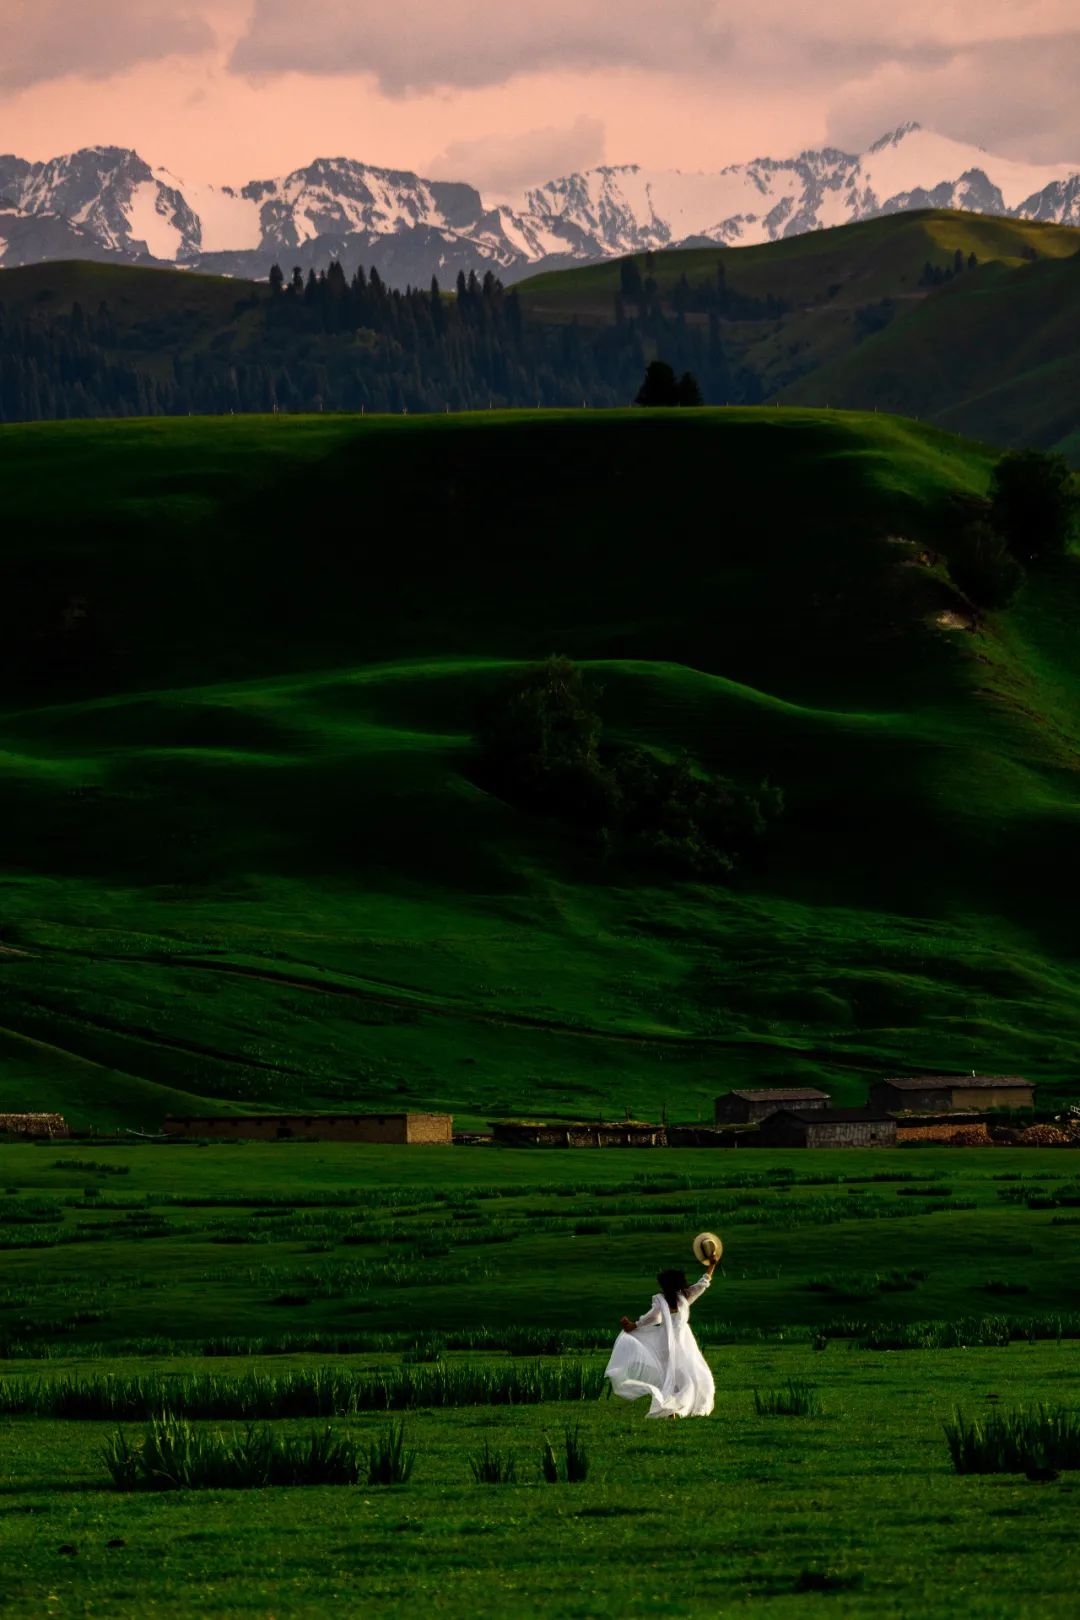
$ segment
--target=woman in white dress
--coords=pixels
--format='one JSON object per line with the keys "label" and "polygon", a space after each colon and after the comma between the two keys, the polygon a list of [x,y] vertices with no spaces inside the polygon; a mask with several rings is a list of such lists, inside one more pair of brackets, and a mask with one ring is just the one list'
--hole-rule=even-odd
{"label": "woman in white dress", "polygon": [[698,1283],[688,1284],[684,1271],[664,1270],[656,1277],[661,1291],[654,1295],[650,1309],[635,1322],[625,1317],[605,1372],[615,1394],[627,1400],[650,1396],[649,1417],[705,1417],[713,1411],[715,1392],[713,1377],[689,1326],[690,1306],[710,1287],[717,1260],[711,1259]]}

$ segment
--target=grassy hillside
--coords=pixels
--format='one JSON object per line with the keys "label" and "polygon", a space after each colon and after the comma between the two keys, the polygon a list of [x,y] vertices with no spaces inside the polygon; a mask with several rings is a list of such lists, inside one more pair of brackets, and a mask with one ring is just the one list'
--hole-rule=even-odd
{"label": "grassy hillside", "polygon": [[[812,304],[829,300],[841,308],[905,291],[913,293],[926,260],[949,268],[957,250],[985,261],[1019,267],[1032,257],[1059,259],[1080,251],[1080,230],[1064,226],[942,210],[920,210],[743,247],[712,246],[669,250],[649,256],[648,269],[663,292],[670,292],[683,275],[692,283],[714,278],[719,258],[734,288],[757,297],[772,296]],[[612,299],[621,284],[620,260],[607,261],[534,276],[517,285],[527,311],[552,318],[612,321]],[[636,255],[641,270],[646,271],[646,255]]]}
{"label": "grassy hillside", "polygon": [[[1020,1069],[1071,1095],[1080,1040],[1071,928],[1078,755],[1073,563],[1030,585],[1015,610],[976,629],[918,542],[939,543],[949,493],[985,487],[993,457],[979,446],[881,415],[767,411],[394,418],[250,419],[40,426],[0,430],[5,577],[0,755],[3,891],[0,1106],[59,1106],[79,1122],[155,1124],[169,1107],[439,1106],[467,1120],[520,1112],[701,1116],[719,1089],[753,1079],[824,1080],[850,1101],[880,1068]],[[788,811],[760,859],[726,887],[664,880],[605,862],[561,825],[514,809],[476,786],[473,737],[482,700],[515,669],[556,649],[581,660],[597,685],[608,734],[784,791]]]}
{"label": "grassy hillside", "polygon": [[778,403],[899,412],[1002,445],[1057,447],[1078,462],[1080,229],[947,211],[919,211],[743,248],[715,246],[663,252],[535,276],[506,294],[496,285],[432,302],[429,291],[388,295],[376,278],[333,276],[275,299],[266,284],[101,264],[59,263],[6,271],[0,282],[0,423],[47,419],[338,411],[436,413],[487,406],[622,406],[634,398],[648,360],[658,356],[698,376],[710,404]]}
{"label": "grassy hillside", "polygon": [[834,397],[854,406],[867,405],[932,419],[959,432],[975,432],[996,442],[1026,440],[1068,449],[1068,438],[1076,429],[1076,402],[1080,373],[1080,253],[1016,267],[989,264],[952,282],[908,310],[854,350],[785,390],[784,399],[801,404]]}
{"label": "grassy hillside", "polygon": [[[1075,228],[944,211],[919,211],[749,247],[676,250],[636,259],[669,304],[683,278],[692,288],[713,286],[721,262],[729,289],[750,299],[783,301],[783,313],[721,319],[720,334],[733,366],[750,366],[766,398],[786,403],[897,411],[1002,444],[1033,444],[1061,449],[1076,460],[1077,384],[1080,377],[1080,233]],[[613,324],[621,260],[526,279],[518,288],[525,310],[536,319]],[[925,266],[950,272],[959,252],[966,268],[941,287],[924,282]],[[706,320],[691,310],[688,322]]]}

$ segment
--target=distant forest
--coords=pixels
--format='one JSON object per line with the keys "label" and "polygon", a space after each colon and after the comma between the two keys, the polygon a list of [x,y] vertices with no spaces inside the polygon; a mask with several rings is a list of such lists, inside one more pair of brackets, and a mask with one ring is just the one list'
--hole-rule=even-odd
{"label": "distant forest", "polygon": [[745,367],[730,369],[721,336],[722,320],[772,319],[784,312],[777,299],[758,300],[728,291],[721,265],[713,284],[689,286],[685,279],[661,298],[654,281],[631,260],[624,263],[613,325],[529,321],[514,290],[506,290],[492,274],[459,276],[454,294],[446,295],[434,279],[429,289],[390,290],[374,269],[347,277],[340,264],[288,280],[275,265],[268,288],[239,283],[231,316],[222,323],[159,299],[134,322],[120,318],[105,300],[92,310],[76,303],[62,314],[38,304],[5,310],[0,276],[0,421],[244,412],[383,411],[429,412],[507,406],[617,406],[633,401],[648,361],[660,356],[678,372],[693,372],[708,403],[757,403],[762,396],[758,378]]}

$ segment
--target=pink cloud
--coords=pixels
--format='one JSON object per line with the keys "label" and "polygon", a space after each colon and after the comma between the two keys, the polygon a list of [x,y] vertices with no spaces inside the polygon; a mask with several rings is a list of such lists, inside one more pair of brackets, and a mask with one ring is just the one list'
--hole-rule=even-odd
{"label": "pink cloud", "polygon": [[559,175],[592,167],[604,161],[605,129],[600,119],[582,115],[566,126],[551,126],[477,138],[453,140],[424,166],[424,172],[435,179],[466,179],[490,196],[508,196]]}
{"label": "pink cloud", "polygon": [[205,7],[163,0],[92,0],[14,0],[14,14],[4,18],[2,48],[0,52],[0,89],[18,89],[71,74],[86,78],[110,76],[137,64],[177,54],[201,53],[213,49],[216,37],[206,17]]}

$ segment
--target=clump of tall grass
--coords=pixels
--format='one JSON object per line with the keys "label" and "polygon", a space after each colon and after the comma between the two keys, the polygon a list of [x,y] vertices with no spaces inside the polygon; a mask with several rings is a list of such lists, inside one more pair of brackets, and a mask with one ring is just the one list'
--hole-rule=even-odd
{"label": "clump of tall grass", "polygon": [[485,1440],[482,1450],[468,1457],[469,1465],[475,1484],[514,1484],[517,1480],[517,1459],[512,1453],[504,1453],[492,1447],[489,1441]]}
{"label": "clump of tall grass", "polygon": [[1014,1317],[1001,1315],[885,1324],[851,1323],[844,1334],[831,1329],[835,1336],[855,1337],[859,1348],[875,1350],[910,1350],[991,1347],[1003,1347],[1012,1342],[1072,1339],[1080,1338],[1080,1312],[1073,1311]]}
{"label": "clump of tall grass", "polygon": [[571,1483],[582,1482],[587,1479],[590,1465],[587,1449],[580,1435],[579,1425],[572,1429],[567,1428],[564,1433],[561,1457],[556,1451],[550,1439],[545,1434],[540,1461],[542,1478],[548,1483]]}
{"label": "clump of tall grass", "polygon": [[0,1378],[0,1414],[22,1413],[64,1419],[140,1420],[163,1414],[185,1419],[268,1419],[483,1405],[523,1405],[597,1399],[605,1386],[601,1367],[580,1362],[485,1365],[438,1362],[378,1372],[328,1368],[302,1368],[276,1374],[247,1373],[233,1377],[202,1373],[175,1375],[104,1375],[29,1379],[18,1375]]}
{"label": "clump of tall grass", "polygon": [[804,1381],[789,1379],[782,1388],[768,1392],[754,1391],[754,1405],[757,1416],[786,1416],[817,1417],[823,1414],[823,1406],[814,1388]]}
{"label": "clump of tall grass", "polygon": [[1034,1408],[992,1412],[983,1417],[966,1418],[957,1410],[952,1422],[945,1425],[945,1435],[954,1468],[958,1474],[1029,1473],[1036,1475],[1058,1469],[1080,1469],[1080,1411],[1040,1404]]}
{"label": "clump of tall grass", "polygon": [[307,1436],[282,1436],[269,1429],[250,1426],[237,1436],[201,1430],[186,1420],[166,1414],[152,1423],[141,1440],[133,1442],[120,1430],[102,1453],[115,1488],[122,1491],[197,1489],[231,1489],[359,1483],[361,1468],[357,1446],[349,1438],[336,1436],[330,1427]]}
{"label": "clump of tall grass", "polygon": [[405,1446],[404,1423],[392,1425],[369,1446],[367,1482],[370,1486],[402,1484],[408,1481],[414,1469],[417,1453]]}

